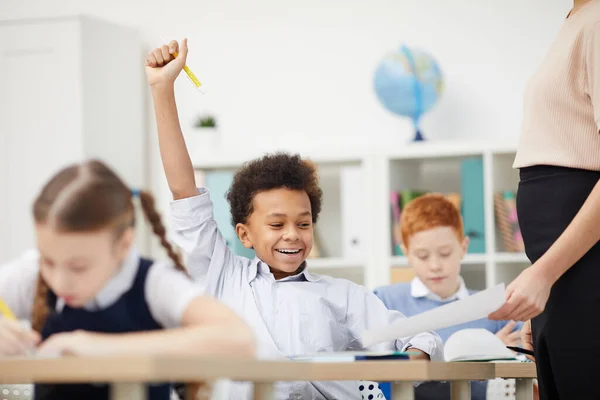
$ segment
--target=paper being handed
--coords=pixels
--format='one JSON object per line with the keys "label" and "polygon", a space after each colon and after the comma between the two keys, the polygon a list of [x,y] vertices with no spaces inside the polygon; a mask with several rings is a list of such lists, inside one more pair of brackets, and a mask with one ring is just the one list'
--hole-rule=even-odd
{"label": "paper being handed", "polygon": [[428,331],[433,331],[487,317],[491,313],[500,308],[505,303],[505,285],[503,283],[489,289],[477,293],[468,297],[411,317],[399,320],[385,327],[364,332],[362,336],[363,347],[366,347]]}

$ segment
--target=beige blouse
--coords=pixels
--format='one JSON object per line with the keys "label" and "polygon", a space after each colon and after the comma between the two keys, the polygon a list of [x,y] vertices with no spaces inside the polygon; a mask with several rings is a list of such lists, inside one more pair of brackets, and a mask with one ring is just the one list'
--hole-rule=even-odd
{"label": "beige blouse", "polygon": [[600,171],[600,0],[592,0],[566,19],[548,53],[537,71],[527,84],[524,97],[522,129],[517,153],[513,167],[518,168],[539,164],[563,166]]}

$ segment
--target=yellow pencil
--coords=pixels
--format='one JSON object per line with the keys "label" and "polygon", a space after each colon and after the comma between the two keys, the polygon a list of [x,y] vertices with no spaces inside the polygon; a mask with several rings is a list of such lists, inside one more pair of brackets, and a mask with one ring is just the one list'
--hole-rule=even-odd
{"label": "yellow pencil", "polygon": [[[184,65],[183,69],[186,73],[192,82],[196,87],[196,88],[200,90],[200,88],[202,85],[201,83],[195,75],[189,68],[187,65]],[[179,55],[178,54],[177,52],[173,52],[172,54],[175,58]]]}
{"label": "yellow pencil", "polygon": [[0,300],[0,313],[6,318],[14,321],[18,320],[14,314],[5,302],[1,299]]}

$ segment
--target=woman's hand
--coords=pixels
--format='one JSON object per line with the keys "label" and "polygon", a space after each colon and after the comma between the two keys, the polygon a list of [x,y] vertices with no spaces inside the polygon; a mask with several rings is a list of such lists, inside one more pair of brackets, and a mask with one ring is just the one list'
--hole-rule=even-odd
{"label": "woman's hand", "polygon": [[503,306],[488,316],[493,320],[507,320],[524,321],[529,320],[540,314],[545,308],[554,281],[550,279],[541,266],[534,264],[522,272],[514,281],[509,284],[506,290],[506,300]]}

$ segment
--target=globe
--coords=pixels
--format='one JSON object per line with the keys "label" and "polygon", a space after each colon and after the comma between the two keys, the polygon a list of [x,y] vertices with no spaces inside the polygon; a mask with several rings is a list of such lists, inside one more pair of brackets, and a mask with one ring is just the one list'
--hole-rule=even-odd
{"label": "globe", "polygon": [[381,104],[389,111],[397,115],[410,118],[415,126],[415,141],[424,140],[419,125],[422,116],[433,108],[441,96],[443,89],[443,77],[436,61],[431,55],[422,50],[402,45],[398,51],[385,55],[379,64],[374,75],[374,90]]}

